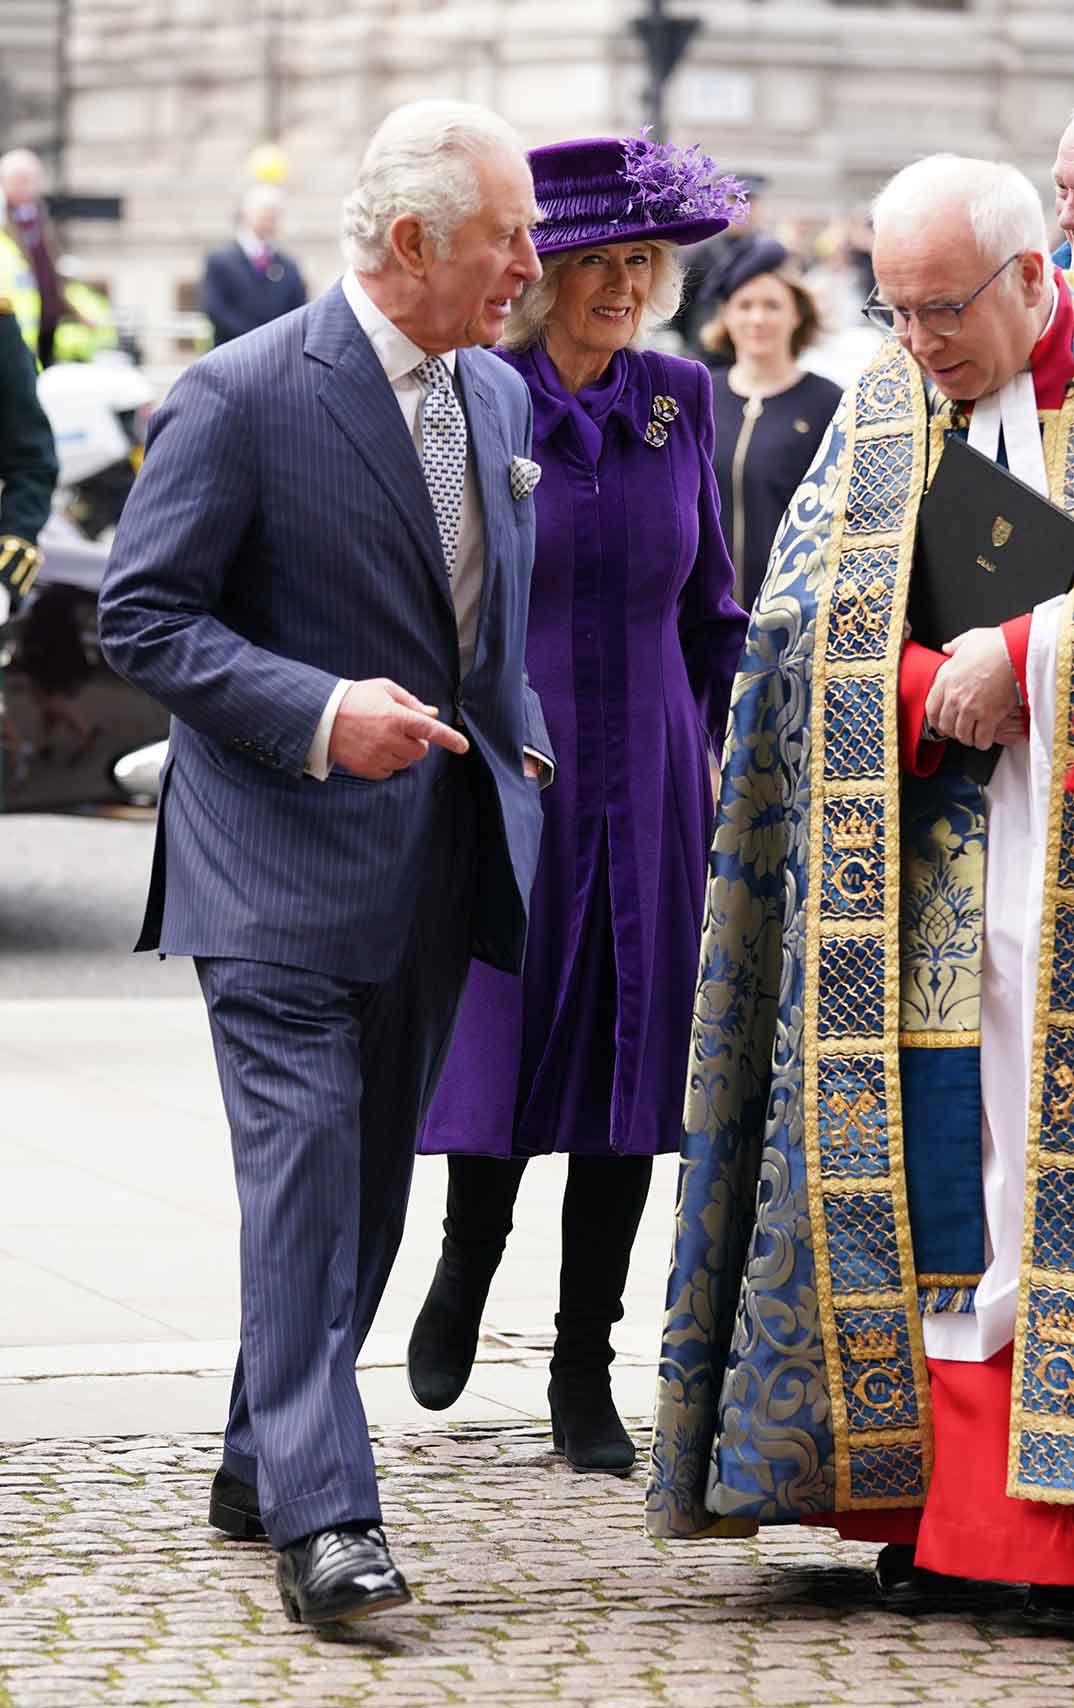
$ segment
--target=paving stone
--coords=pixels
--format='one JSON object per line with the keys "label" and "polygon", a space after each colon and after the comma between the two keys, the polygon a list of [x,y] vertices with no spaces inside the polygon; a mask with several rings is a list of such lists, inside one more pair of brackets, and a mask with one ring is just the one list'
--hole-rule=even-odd
{"label": "paving stone", "polygon": [[877,1607],[870,1577],[874,1551],[817,1529],[780,1529],[743,1541],[665,1544],[644,1536],[641,1479],[576,1478],[550,1454],[547,1431],[526,1422],[382,1433],[377,1442],[387,1525],[395,1554],[416,1593],[412,1606],[318,1635],[286,1622],[275,1592],[271,1549],[219,1538],[205,1523],[206,1493],[221,1450],[218,1437],[198,1435],[41,1443],[9,1448],[0,1475],[0,1708],[166,1708],[206,1702],[218,1708],[555,1708],[892,1708],[1052,1708],[1074,1698],[1074,1642],[1028,1629],[1020,1620],[1017,1591],[993,1588],[928,1618],[908,1619]]}

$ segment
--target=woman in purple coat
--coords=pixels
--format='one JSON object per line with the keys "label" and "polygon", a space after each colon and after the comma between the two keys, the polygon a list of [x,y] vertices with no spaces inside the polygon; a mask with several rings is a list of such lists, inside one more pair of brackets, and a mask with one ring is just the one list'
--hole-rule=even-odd
{"label": "woman in purple coat", "polygon": [[543,221],[532,234],[546,270],[513,311],[503,356],[525,379],[534,401],[533,456],[541,468],[527,660],[556,752],[522,979],[473,963],[448,1060],[420,1139],[420,1151],[449,1153],[449,1187],[442,1258],[411,1337],[407,1365],[413,1394],[432,1410],[452,1404],[469,1378],[489,1284],[502,1255],[523,1170],[530,1156],[569,1151],[560,1292],[549,1394],[555,1446],[576,1470],[629,1471],[635,1452],[611,1401],[609,1330],[620,1317],[630,1252],[649,1186],[653,1154],[678,1148],[712,813],[709,757],[719,754],[745,618],[731,597],[733,573],[722,538],[714,474],[711,381],[702,365],[640,349],[647,331],[676,312],[681,276],[673,246],[719,232],[742,206],[742,190],[702,156],[635,140],[598,139],[537,149],[530,156]]}

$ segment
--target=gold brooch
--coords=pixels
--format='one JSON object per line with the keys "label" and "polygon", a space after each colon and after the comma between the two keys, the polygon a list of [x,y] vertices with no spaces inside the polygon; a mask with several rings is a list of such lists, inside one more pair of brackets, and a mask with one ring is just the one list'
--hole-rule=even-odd
{"label": "gold brooch", "polygon": [[655,448],[661,448],[666,444],[668,437],[667,427],[679,415],[679,406],[674,398],[663,395],[655,395],[652,401],[651,417],[644,434],[645,442]]}

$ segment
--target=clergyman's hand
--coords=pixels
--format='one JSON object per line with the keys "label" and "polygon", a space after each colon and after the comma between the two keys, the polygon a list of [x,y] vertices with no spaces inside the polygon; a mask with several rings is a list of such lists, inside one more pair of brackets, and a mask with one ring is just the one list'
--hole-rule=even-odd
{"label": "clergyman's hand", "polygon": [[1005,719],[1019,708],[1016,683],[1002,631],[998,628],[971,629],[943,646],[947,659],[937,673],[926,702],[926,719],[938,736],[958,740],[961,744],[986,750],[992,746]]}
{"label": "clergyman's hand", "polygon": [[1013,746],[1027,740],[1026,728],[1023,713],[1020,709],[1006,715],[997,728],[994,740],[1003,746]]}
{"label": "clergyman's hand", "polygon": [[470,746],[465,736],[458,730],[437,720],[437,708],[423,703],[405,689],[384,678],[354,682],[340,702],[332,728],[328,751],[329,761],[369,780],[382,780],[426,757],[431,744],[455,754],[465,754]]}

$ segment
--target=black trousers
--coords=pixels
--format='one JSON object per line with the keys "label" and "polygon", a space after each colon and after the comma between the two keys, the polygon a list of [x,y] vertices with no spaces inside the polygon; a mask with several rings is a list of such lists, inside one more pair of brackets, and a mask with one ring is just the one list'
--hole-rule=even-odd
{"label": "black trousers", "polygon": [[[652,1170],[652,1157],[571,1155],[563,1201],[560,1294],[553,1370],[580,1362],[590,1366],[595,1358],[610,1362],[609,1329],[623,1314],[622,1300],[632,1247],[648,1194]],[[450,1155],[444,1256],[474,1274],[488,1276],[496,1269],[513,1223],[514,1205],[528,1159],[499,1159]]]}

